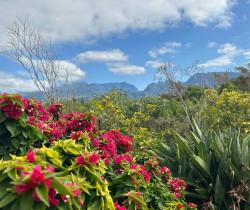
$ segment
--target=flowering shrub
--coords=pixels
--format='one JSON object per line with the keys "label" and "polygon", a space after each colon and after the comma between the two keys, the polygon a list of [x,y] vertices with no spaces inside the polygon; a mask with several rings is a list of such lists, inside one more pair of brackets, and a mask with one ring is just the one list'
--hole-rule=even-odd
{"label": "flowering shrub", "polygon": [[22,155],[31,147],[40,143],[46,140],[45,136],[40,133],[37,128],[26,123],[28,116],[25,112],[25,109],[31,117],[36,110],[30,106],[26,106],[25,100],[23,100],[20,96],[16,95],[2,94],[4,95],[0,95],[0,157],[3,157],[5,159],[10,159],[10,153],[14,154],[18,154]]}
{"label": "flowering shrub", "polygon": [[[37,137],[24,147],[21,157],[15,150],[10,160],[0,160],[0,205],[0,209],[97,209],[103,210],[148,209],[196,209],[196,205],[191,203],[187,204],[184,200],[184,192],[186,188],[186,184],[184,180],[172,177],[171,170],[164,166],[160,166],[156,159],[152,157],[145,161],[139,162],[132,156],[133,138],[116,130],[100,131],[96,128],[96,118],[90,113],[84,113],[72,112],[64,115],[61,104],[51,105],[46,109],[39,101],[26,99],[13,95],[3,95],[1,99],[1,111],[2,121],[9,120],[16,124],[22,122],[23,128],[27,127],[34,130],[43,137],[37,145]],[[47,137],[48,141],[44,141]]]}

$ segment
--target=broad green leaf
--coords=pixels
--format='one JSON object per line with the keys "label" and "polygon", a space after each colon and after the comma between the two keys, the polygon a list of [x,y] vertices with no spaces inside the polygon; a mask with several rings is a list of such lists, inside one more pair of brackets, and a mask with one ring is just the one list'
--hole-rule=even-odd
{"label": "broad green leaf", "polygon": [[6,122],[5,120],[5,125],[7,130],[11,133],[11,136],[15,136],[16,126],[16,122],[12,120],[7,120]]}
{"label": "broad green leaf", "polygon": [[205,161],[200,157],[196,155],[192,155],[190,159],[189,160],[193,163],[195,167],[203,171],[208,176],[210,176],[210,172],[209,167]]}
{"label": "broad green leaf", "polygon": [[12,193],[7,194],[4,198],[3,196],[3,199],[1,199],[0,204],[0,208],[2,208],[9,204],[17,198],[17,195]]}
{"label": "broad green leaf", "polygon": [[215,200],[217,204],[221,204],[222,200],[223,202],[224,196],[224,189],[222,184],[218,175],[217,174],[215,188],[215,193],[214,197],[215,195]]}
{"label": "broad green leaf", "polygon": [[33,201],[31,193],[25,193],[21,196],[19,210],[32,210],[32,208],[34,201]]}
{"label": "broad green leaf", "polygon": [[6,118],[6,117],[2,111],[0,111],[0,123],[2,123]]}
{"label": "broad green leaf", "polygon": [[35,191],[40,200],[46,205],[49,206],[48,195],[48,191],[47,187],[43,184],[43,185],[35,187]]}

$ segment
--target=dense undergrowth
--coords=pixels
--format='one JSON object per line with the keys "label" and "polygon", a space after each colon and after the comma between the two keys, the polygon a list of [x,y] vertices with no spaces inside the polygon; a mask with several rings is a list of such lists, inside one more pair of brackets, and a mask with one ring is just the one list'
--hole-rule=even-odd
{"label": "dense undergrowth", "polygon": [[[123,210],[128,209],[196,209],[196,204],[184,202],[187,185],[185,181],[173,176],[171,170],[165,166],[158,163],[156,157],[144,155],[143,159],[138,157],[139,153],[133,151],[133,147],[137,151],[138,146],[129,131],[135,131],[131,128],[127,129],[120,129],[116,126],[112,129],[101,129],[96,126],[96,117],[90,112],[83,113],[77,112],[63,113],[63,105],[59,103],[51,105],[46,108],[38,100],[28,100],[16,95],[4,94],[0,96],[0,139],[1,143],[0,180],[0,209],[23,210],[36,209],[87,209],[91,210],[100,209],[106,210],[111,209]],[[141,134],[141,138],[148,138]],[[143,133],[143,128],[138,131]]]}
{"label": "dense undergrowth", "polygon": [[179,98],[174,95],[165,94],[161,97],[150,97],[138,99],[129,99],[122,93],[114,91],[107,95],[92,100],[87,102],[76,102],[76,108],[80,110],[92,110],[98,118],[98,125],[103,129],[113,128],[130,133],[134,138],[134,146],[132,152],[137,161],[142,162],[155,155],[161,164],[167,164],[174,175],[180,177],[185,180],[188,184],[185,195],[187,200],[198,204],[198,209],[247,209],[249,205],[249,199],[250,193],[249,189],[250,171],[250,154],[249,150],[250,140],[250,96],[249,92],[244,92],[235,89],[231,90],[226,89],[220,90],[192,87],[188,87],[183,96],[188,109],[189,114],[193,120],[192,126],[189,124]]}

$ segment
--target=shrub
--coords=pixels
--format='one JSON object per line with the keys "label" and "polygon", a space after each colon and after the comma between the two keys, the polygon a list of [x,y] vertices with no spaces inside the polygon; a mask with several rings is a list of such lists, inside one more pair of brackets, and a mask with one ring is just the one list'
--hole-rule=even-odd
{"label": "shrub", "polygon": [[5,159],[10,159],[10,153],[19,155],[23,155],[30,148],[36,145],[38,145],[42,142],[46,140],[45,136],[35,127],[27,124],[26,121],[28,117],[24,109],[24,101],[20,96],[16,95],[6,94],[2,94],[4,95],[0,95],[0,157],[3,157]]}
{"label": "shrub", "polygon": [[181,177],[186,180],[189,185],[186,195],[192,200],[200,204],[201,209],[245,209],[249,206],[250,194],[250,159],[249,155],[250,135],[243,137],[239,131],[230,130],[224,133],[211,131],[207,133],[202,133],[195,123],[194,126],[197,129],[186,139],[185,139],[177,134],[174,142],[162,145],[162,150],[156,151],[162,163],[168,163],[169,167],[173,170],[174,175]]}
{"label": "shrub", "polygon": [[17,124],[21,118],[23,125],[36,130],[38,135],[47,137],[48,141],[41,141],[37,145],[37,139],[33,140],[22,149],[25,156],[13,153],[10,160],[0,160],[0,209],[72,209],[98,209],[102,210],[115,209],[121,210],[128,209],[167,209],[171,210],[178,209],[195,209],[196,207],[194,203],[187,204],[184,200],[185,181],[178,178],[173,178],[168,168],[159,166],[158,162],[153,158],[139,162],[132,156],[133,138],[117,130],[101,131],[97,129],[95,117],[90,113],[72,112],[68,114],[63,114],[62,105],[58,104],[50,105],[46,110],[39,101],[24,99],[18,96],[6,95],[3,101],[1,112],[4,120],[9,118]]}

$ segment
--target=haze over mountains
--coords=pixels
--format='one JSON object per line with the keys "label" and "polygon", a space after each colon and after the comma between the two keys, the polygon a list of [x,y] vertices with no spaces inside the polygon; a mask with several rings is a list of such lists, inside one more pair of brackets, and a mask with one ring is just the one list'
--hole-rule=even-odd
{"label": "haze over mountains", "polygon": [[[94,97],[99,96],[111,91],[111,90],[116,89],[126,92],[129,97],[157,96],[162,94],[168,92],[167,84],[163,82],[157,82],[149,84],[143,91],[138,90],[135,86],[126,82],[114,83],[107,83],[103,84],[95,83],[87,83],[82,81],[80,82],[75,82],[70,85],[70,89],[72,90],[73,94],[76,98],[82,98],[89,99]],[[182,83],[185,85],[205,86],[212,87],[216,85],[215,72],[210,72],[208,73],[199,73],[195,74],[189,78],[186,82]],[[33,97],[41,99],[43,95],[39,92],[23,92],[22,95],[26,97]],[[229,79],[233,79],[241,75],[237,72],[228,72],[226,77]],[[67,88],[62,87],[60,91],[60,97],[65,97],[67,94]],[[222,76],[225,75],[225,72],[216,72],[216,75]]]}

